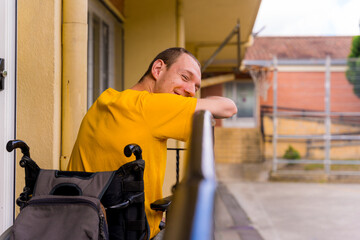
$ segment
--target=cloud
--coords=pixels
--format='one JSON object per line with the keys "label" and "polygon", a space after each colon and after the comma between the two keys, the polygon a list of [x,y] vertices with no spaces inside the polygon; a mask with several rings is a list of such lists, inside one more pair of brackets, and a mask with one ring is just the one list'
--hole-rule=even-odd
{"label": "cloud", "polygon": [[360,5],[360,0],[304,0],[300,1],[278,0],[262,0],[262,1],[254,28],[254,32],[258,31],[265,25],[265,29],[260,34],[261,36],[270,35],[279,35],[281,36],[288,35],[359,35]]}

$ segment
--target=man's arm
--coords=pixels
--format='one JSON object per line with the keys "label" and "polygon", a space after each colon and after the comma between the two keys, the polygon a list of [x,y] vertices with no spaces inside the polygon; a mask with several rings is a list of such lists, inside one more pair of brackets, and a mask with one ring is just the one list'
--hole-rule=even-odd
{"label": "man's arm", "polygon": [[208,110],[212,113],[215,118],[228,118],[232,116],[237,113],[237,108],[235,104],[231,99],[223,97],[216,96],[212,96],[206,98],[198,99],[195,111],[202,110]]}

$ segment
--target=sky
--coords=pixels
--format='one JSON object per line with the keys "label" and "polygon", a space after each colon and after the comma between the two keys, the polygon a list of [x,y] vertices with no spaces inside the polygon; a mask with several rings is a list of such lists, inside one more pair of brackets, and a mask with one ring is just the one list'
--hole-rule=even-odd
{"label": "sky", "polygon": [[260,31],[259,36],[349,36],[360,35],[360,29],[359,25],[360,19],[360,0],[262,0],[261,4],[253,30],[254,33]]}

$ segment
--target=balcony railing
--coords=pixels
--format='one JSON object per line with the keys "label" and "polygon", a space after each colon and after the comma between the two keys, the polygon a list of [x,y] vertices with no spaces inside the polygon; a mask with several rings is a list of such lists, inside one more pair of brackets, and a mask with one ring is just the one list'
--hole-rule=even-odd
{"label": "balcony railing", "polygon": [[217,184],[215,176],[213,138],[213,128],[212,124],[213,118],[209,111],[200,111],[195,113],[193,118],[192,133],[189,146],[189,150],[187,154],[187,162],[184,179],[179,184],[174,194],[174,199],[169,212],[164,238],[166,240],[200,240],[204,239],[208,240],[214,238],[214,212],[215,192]]}

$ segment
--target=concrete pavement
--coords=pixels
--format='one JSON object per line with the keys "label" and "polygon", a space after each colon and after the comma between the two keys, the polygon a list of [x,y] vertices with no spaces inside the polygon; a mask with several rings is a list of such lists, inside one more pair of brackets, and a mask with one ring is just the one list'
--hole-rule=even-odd
{"label": "concrete pavement", "polygon": [[[308,183],[274,182],[264,181],[263,176],[261,181],[250,181],[240,178],[219,178],[220,188],[215,207],[215,239],[238,240],[342,240],[360,239],[360,184],[351,183],[347,184],[329,183]],[[223,195],[228,195],[227,200],[220,196]],[[232,203],[231,197],[236,203]],[[223,176],[227,175],[223,172]]]}

